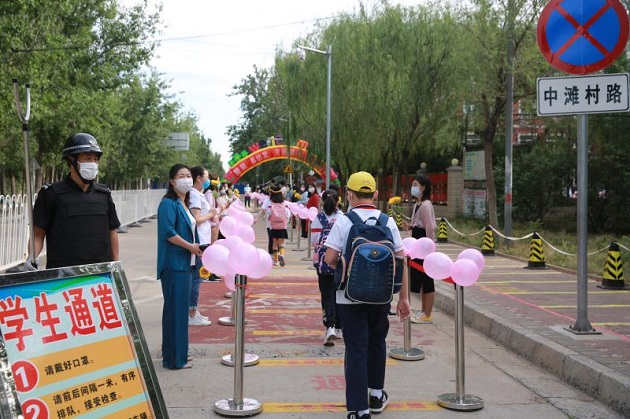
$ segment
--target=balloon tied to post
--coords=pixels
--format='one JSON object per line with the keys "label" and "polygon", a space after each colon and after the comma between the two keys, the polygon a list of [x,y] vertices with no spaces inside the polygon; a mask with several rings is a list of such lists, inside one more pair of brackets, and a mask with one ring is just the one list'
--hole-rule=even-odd
{"label": "balloon tied to post", "polygon": [[440,252],[436,252],[436,245],[433,240],[425,237],[418,239],[409,237],[403,240],[404,247],[406,256],[415,259],[423,259],[423,267],[426,274],[435,280],[444,280],[450,277],[455,284],[465,287],[475,284],[479,278],[481,272],[485,266],[485,260],[483,255],[479,250],[473,249],[465,249],[458,255],[457,259],[454,263],[449,256]]}

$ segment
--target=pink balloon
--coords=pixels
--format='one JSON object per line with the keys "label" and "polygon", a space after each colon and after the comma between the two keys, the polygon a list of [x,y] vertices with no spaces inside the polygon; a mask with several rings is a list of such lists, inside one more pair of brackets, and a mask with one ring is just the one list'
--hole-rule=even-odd
{"label": "pink balloon", "polygon": [[257,249],[251,244],[243,242],[230,251],[228,262],[229,266],[233,272],[245,275],[249,275],[250,273],[256,265],[253,261],[259,260],[259,255]]}
{"label": "pink balloon", "polygon": [[255,240],[255,233],[253,229],[250,225],[243,224],[239,224],[236,228],[235,231],[235,235],[241,238],[244,242],[249,243],[253,243]]}
{"label": "pink balloon", "polygon": [[423,266],[427,275],[435,280],[442,280],[449,277],[451,274],[451,268],[454,262],[446,254],[439,252],[433,252],[425,257],[423,264]]}
{"label": "pink balloon", "polygon": [[213,241],[213,245],[215,244],[225,246],[224,244],[225,240],[226,239],[217,239],[214,243]]}
{"label": "pink balloon", "polygon": [[235,235],[231,235],[224,239],[223,245],[231,251],[232,251],[242,243],[243,243],[243,241],[239,236]]}
{"label": "pink balloon", "polygon": [[480,270],[473,260],[468,259],[464,258],[458,260],[453,263],[451,270],[451,276],[454,282],[459,285],[464,287],[472,285],[477,282],[478,278],[479,278]]}
{"label": "pink balloon", "polygon": [[238,219],[241,223],[246,225],[249,226],[253,225],[254,221],[254,216],[249,212],[245,211],[241,211],[238,215]]}
{"label": "pink balloon", "polygon": [[477,266],[480,272],[482,271],[485,266],[485,259],[483,255],[479,250],[475,249],[465,249],[458,255],[457,260],[464,259],[469,259],[473,261]]}
{"label": "pink balloon", "polygon": [[431,239],[427,237],[422,237],[416,241],[411,249],[410,256],[415,259],[425,259],[425,257],[431,253],[435,252],[436,248],[435,242]]}
{"label": "pink balloon", "polygon": [[302,207],[298,209],[298,214],[297,214],[300,219],[307,219],[308,217],[308,211],[306,208]]}
{"label": "pink balloon", "polygon": [[212,273],[219,276],[224,275],[227,271],[228,267],[229,249],[221,245],[215,243],[204,250],[202,257],[202,263],[205,268]]}
{"label": "pink balloon", "polygon": [[221,233],[222,233],[224,237],[228,237],[232,235],[234,227],[237,225],[237,222],[233,217],[229,216],[225,216],[221,221],[219,225],[219,229]]}
{"label": "pink balloon", "polygon": [[267,275],[272,268],[272,259],[270,254],[266,251],[261,249],[257,249],[259,257],[259,261],[256,265],[254,269],[252,269],[248,276],[255,279],[262,278]]}
{"label": "pink balloon", "polygon": [[227,210],[228,215],[238,219],[239,213],[243,211],[235,205],[237,203],[235,202],[231,204],[230,205]]}
{"label": "pink balloon", "polygon": [[318,210],[316,207],[312,207],[307,210],[308,212],[308,218],[311,222],[312,221],[317,217],[319,211]]}
{"label": "pink balloon", "polygon": [[403,239],[404,251],[406,256],[410,256],[411,254],[411,250],[416,241],[418,240],[412,237],[406,237],[408,238]]}
{"label": "pink balloon", "polygon": [[235,273],[233,272],[229,272],[225,274],[224,279],[224,283],[227,288],[231,291],[235,291],[236,290],[235,277]]}

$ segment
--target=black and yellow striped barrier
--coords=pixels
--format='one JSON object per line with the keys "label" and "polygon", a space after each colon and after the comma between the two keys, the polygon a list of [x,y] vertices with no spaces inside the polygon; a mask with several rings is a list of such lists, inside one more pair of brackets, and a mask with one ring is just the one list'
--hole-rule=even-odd
{"label": "black and yellow striped barrier", "polygon": [[623,278],[623,261],[621,260],[621,256],[619,246],[616,242],[612,242],[609,247],[608,254],[603,274],[603,279],[601,285],[598,285],[599,288],[619,290],[627,290],[628,288]]}
{"label": "black and yellow striped barrier", "polygon": [[447,224],[445,218],[441,218],[438,229],[437,236],[436,238],[438,243],[444,243],[448,242],[447,229]]}
{"label": "black and yellow striped barrier", "polygon": [[488,225],[485,229],[482,243],[481,248],[481,253],[484,255],[494,255],[494,250],[495,246],[492,228]]}
{"label": "black and yellow striped barrier", "polygon": [[542,240],[538,233],[534,231],[531,241],[530,251],[527,268],[530,269],[545,269],[546,267],[543,246]]}

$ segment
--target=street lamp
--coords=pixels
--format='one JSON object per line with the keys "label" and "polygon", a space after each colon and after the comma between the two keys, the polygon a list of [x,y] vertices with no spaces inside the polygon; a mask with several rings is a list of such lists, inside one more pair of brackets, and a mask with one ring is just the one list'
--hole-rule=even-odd
{"label": "street lamp", "polygon": [[330,162],[331,127],[331,110],[332,88],[332,46],[328,44],[326,51],[316,49],[301,45],[298,45],[298,56],[300,60],[305,60],[306,56],[306,51],[310,51],[327,56],[328,60],[327,83],[327,98],[326,121],[326,189],[329,189],[330,185],[330,175],[331,171]]}

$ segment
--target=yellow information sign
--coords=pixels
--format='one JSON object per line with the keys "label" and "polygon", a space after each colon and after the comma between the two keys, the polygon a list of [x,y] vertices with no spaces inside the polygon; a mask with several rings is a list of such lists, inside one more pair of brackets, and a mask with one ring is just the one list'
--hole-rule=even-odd
{"label": "yellow information sign", "polygon": [[293,169],[291,165],[292,164],[287,164],[287,165],[284,169],[284,173],[293,173]]}
{"label": "yellow information sign", "polygon": [[95,417],[130,418],[167,418],[168,414],[146,344],[141,333],[122,267],[119,261],[49,270],[0,275],[0,339],[7,351],[0,354],[0,367],[10,366],[13,382],[2,390],[12,392],[18,402],[9,408],[15,416],[21,415],[27,419],[47,419],[91,415]]}

